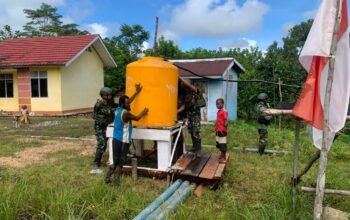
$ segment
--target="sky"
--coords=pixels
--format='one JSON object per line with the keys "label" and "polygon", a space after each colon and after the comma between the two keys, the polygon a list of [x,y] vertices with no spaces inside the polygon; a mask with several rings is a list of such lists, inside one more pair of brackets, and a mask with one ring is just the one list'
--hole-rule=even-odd
{"label": "sky", "polygon": [[77,23],[80,29],[99,34],[102,38],[115,36],[120,34],[119,27],[123,24],[141,24],[150,34],[150,40],[143,45],[150,48],[154,44],[155,18],[159,17],[158,37],[162,35],[167,39],[172,40],[183,50],[188,50],[199,47],[209,49],[246,48],[250,46],[256,46],[265,51],[274,40],[280,43],[291,27],[301,22],[314,17],[321,0],[294,0],[290,1],[284,0],[45,0],[0,0],[0,28],[8,24],[15,30],[19,29],[28,21],[22,9],[37,9],[44,2],[57,8],[65,23]]}

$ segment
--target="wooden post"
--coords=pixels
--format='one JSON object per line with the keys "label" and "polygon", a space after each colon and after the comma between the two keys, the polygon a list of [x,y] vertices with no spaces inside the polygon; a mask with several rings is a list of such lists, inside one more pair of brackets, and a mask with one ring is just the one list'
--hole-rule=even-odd
{"label": "wooden post", "polygon": [[320,157],[320,150],[316,150],[318,151],[313,155],[312,156],[301,172],[299,173],[296,180],[296,184],[299,184],[300,181],[302,176],[307,173],[307,172],[312,166]]}
{"label": "wooden post", "polygon": [[138,165],[137,158],[133,158],[131,159],[132,163],[132,178],[133,180],[137,180],[138,175],[137,173],[137,169]]}
{"label": "wooden post", "polygon": [[144,140],[138,139],[137,140],[133,140],[134,145],[136,149],[135,150],[136,156],[141,157],[143,157],[144,153]]}
{"label": "wooden post", "polygon": [[331,94],[333,79],[335,64],[335,55],[337,47],[338,34],[340,25],[341,15],[342,0],[337,0],[336,15],[336,20],[334,26],[334,30],[331,43],[329,64],[328,79],[327,78],[326,92],[324,102],[323,117],[323,128],[322,145],[321,149],[319,169],[318,173],[316,191],[316,195],[314,205],[314,220],[321,220],[322,217],[324,192],[325,184],[326,172],[328,152],[329,152],[330,146],[328,146],[329,140],[329,110]]}
{"label": "wooden post", "polygon": [[299,144],[300,126],[300,119],[296,117],[295,139],[294,144],[294,155],[293,168],[293,172],[292,191],[292,196],[293,214],[293,219],[296,219],[296,190],[297,192],[296,187],[297,183],[296,183],[298,172],[297,170],[298,166],[298,150]]}
{"label": "wooden post", "polygon": [[[281,85],[281,81],[279,77],[279,94],[280,100],[279,100],[281,104],[282,100],[282,96]],[[279,130],[281,130],[281,125],[282,115],[279,115]]]}
{"label": "wooden post", "polygon": [[171,176],[169,172],[167,174],[167,186],[168,188],[171,184]]}

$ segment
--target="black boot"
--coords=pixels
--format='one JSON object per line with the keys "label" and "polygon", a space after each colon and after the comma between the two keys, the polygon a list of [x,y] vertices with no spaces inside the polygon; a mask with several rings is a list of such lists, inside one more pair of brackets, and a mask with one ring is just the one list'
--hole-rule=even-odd
{"label": "black boot", "polygon": [[105,178],[105,183],[108,184],[112,182],[111,180],[112,174],[113,176],[114,169],[111,167],[108,171]]}
{"label": "black boot", "polygon": [[94,165],[96,165],[98,167],[102,166],[101,165],[101,161],[103,153],[98,150],[96,150],[95,158],[94,161]]}
{"label": "black boot", "polygon": [[260,155],[263,155],[265,150],[265,146],[259,145],[259,147],[258,151]]}
{"label": "black boot", "polygon": [[193,145],[191,151],[197,153],[199,153],[201,150],[201,138],[199,134],[200,133],[194,133],[196,134],[191,134],[192,143]]}
{"label": "black boot", "polygon": [[118,186],[120,184],[120,180],[121,172],[122,168],[119,166],[118,165],[114,171],[113,182],[114,185]]}

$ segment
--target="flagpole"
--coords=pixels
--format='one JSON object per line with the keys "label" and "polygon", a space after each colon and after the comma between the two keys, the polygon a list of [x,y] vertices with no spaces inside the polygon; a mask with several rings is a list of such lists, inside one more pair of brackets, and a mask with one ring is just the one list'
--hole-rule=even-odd
{"label": "flagpole", "polygon": [[336,7],[336,20],[334,26],[334,30],[331,45],[330,52],[329,67],[324,104],[323,117],[324,117],[323,122],[322,145],[320,156],[320,161],[318,175],[317,179],[316,194],[314,205],[314,220],[322,220],[322,213],[325,183],[326,175],[327,159],[330,146],[327,146],[329,141],[329,110],[331,94],[333,79],[335,64],[335,55],[337,48],[338,34],[340,25],[341,17],[342,0],[337,0]]}

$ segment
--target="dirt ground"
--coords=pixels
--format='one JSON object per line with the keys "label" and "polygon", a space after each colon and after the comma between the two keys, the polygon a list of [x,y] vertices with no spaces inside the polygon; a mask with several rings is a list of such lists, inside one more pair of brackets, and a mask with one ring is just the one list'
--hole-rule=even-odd
{"label": "dirt ground", "polygon": [[[73,150],[77,151],[81,155],[85,156],[94,154],[96,147],[96,141],[93,140],[89,141],[83,140],[85,141],[78,141],[52,140],[48,141],[42,140],[44,145],[40,147],[26,148],[25,150],[18,152],[14,156],[4,157],[0,157],[0,166],[19,168],[37,164],[43,164],[53,162],[58,159],[54,157],[48,157],[49,154],[55,153],[61,151],[69,150]],[[73,155],[65,157],[68,159],[75,156]]]}

